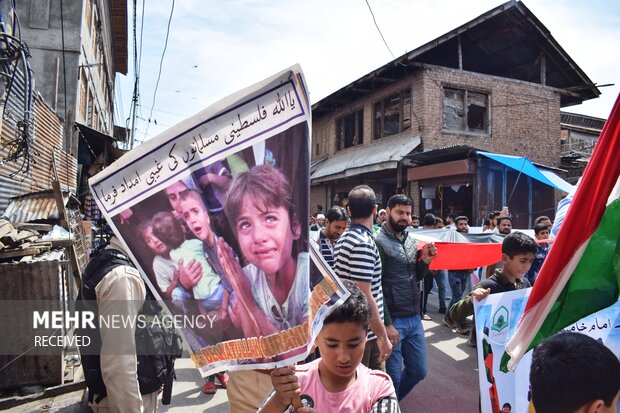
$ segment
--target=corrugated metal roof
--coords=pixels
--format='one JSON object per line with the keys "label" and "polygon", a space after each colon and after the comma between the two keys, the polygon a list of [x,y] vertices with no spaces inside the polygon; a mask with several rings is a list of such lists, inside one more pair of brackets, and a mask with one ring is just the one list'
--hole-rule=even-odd
{"label": "corrugated metal roof", "polygon": [[419,145],[421,142],[420,136],[406,136],[393,139],[384,139],[375,144],[370,146],[354,147],[329,157],[324,162],[320,163],[311,176],[312,180],[323,178],[335,178],[343,176],[353,176],[361,173],[374,171],[380,168],[385,169],[395,168],[400,160]]}
{"label": "corrugated metal roof", "polygon": [[[4,214],[7,219],[13,224],[29,222],[40,220],[50,220],[59,219],[59,214],[54,195],[52,191],[46,191],[42,192],[34,193],[19,196],[12,198]],[[68,193],[63,193],[63,200],[66,207],[69,197]]]}
{"label": "corrugated metal roof", "polygon": [[584,115],[561,111],[560,113],[561,117],[561,122],[562,126],[573,126],[590,129],[596,131],[600,132],[603,128],[606,121],[605,119]]}
{"label": "corrugated metal roof", "polygon": [[28,192],[30,185],[28,182],[11,179],[7,177],[0,175],[0,215],[5,211],[9,204],[11,198]]}
{"label": "corrugated metal roof", "polygon": [[463,159],[467,158],[472,151],[476,151],[476,148],[466,145],[453,145],[414,154],[407,156],[415,165],[422,165],[431,164]]}
{"label": "corrugated metal roof", "polygon": [[[33,161],[28,172],[20,171],[21,159],[16,161],[6,161],[0,165],[0,213],[5,210],[8,203],[8,198],[30,192],[36,192],[51,189],[53,176],[52,169],[52,157],[55,158],[58,176],[61,186],[76,191],[77,181],[77,160],[71,155],[62,150],[63,144],[63,126],[59,118],[54,112],[43,100],[38,93],[34,99],[34,142],[29,149],[33,155]],[[19,71],[16,75],[12,91],[8,98],[7,103],[8,116],[3,120],[0,135],[3,141],[10,141],[15,138],[17,129],[16,125],[23,114],[23,99],[25,91],[23,74]],[[5,158],[8,153],[6,146],[0,145],[0,159]]]}

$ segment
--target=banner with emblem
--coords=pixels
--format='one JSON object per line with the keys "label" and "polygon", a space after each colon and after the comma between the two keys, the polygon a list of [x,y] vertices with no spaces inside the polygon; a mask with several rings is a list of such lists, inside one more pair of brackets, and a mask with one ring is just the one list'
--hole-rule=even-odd
{"label": "banner with emblem", "polygon": [[221,370],[258,369],[293,363],[307,357],[312,336],[317,334],[330,307],[347,298],[348,292],[324,266],[319,255],[310,248],[308,236],[311,108],[303,74],[299,66],[294,66],[226,98],[137,147],[90,180],[91,191],[104,216],[116,235],[122,240],[152,291],[165,301],[173,323],[183,334],[191,350],[193,360],[205,376]]}
{"label": "banner with emblem", "polygon": [[[531,288],[504,293],[492,294],[479,302],[474,300],[480,392],[482,413],[518,412],[528,412],[530,408],[529,375],[532,355],[532,351],[527,352],[514,371],[506,373],[500,371],[500,363],[506,345],[514,334],[530,294]],[[616,354],[620,354],[620,301],[612,306],[586,317],[564,329],[568,331],[579,332],[600,340]]]}

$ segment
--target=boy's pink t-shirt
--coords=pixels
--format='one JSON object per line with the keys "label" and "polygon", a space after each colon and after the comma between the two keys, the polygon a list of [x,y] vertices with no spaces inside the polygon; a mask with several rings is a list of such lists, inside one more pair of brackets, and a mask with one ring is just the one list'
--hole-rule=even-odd
{"label": "boy's pink t-shirt", "polygon": [[324,387],[319,376],[319,368],[320,358],[310,363],[296,366],[296,375],[300,383],[302,403],[306,403],[310,398],[314,408],[319,412],[371,412],[374,404],[381,399],[388,398],[394,399],[390,402],[398,406],[392,381],[388,375],[378,370],[371,370],[361,364],[357,368],[357,378],[354,384],[344,391],[335,393],[328,392]]}

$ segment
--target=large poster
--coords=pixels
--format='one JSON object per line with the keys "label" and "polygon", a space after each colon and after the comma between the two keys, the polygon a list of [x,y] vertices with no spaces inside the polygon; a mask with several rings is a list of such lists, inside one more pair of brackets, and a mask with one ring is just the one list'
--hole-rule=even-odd
{"label": "large poster", "polygon": [[116,234],[126,245],[152,289],[163,299],[192,351],[193,360],[204,375],[224,369],[265,368],[301,360],[307,356],[313,318],[323,303],[337,303],[347,295],[335,277],[322,270],[318,254],[309,254],[308,227],[310,137],[311,111],[301,69],[296,66],[227,98],[138,147],[90,180],[91,190],[100,208]]}
{"label": "large poster", "polygon": [[[522,358],[514,372],[505,373],[501,372],[499,366],[506,344],[512,336],[522,315],[531,290],[530,288],[506,293],[492,294],[480,302],[474,301],[480,388],[482,413],[519,412],[528,412],[530,402],[529,379],[532,351],[530,351]],[[616,354],[620,354],[620,301],[612,306],[584,318],[576,323],[570,325],[564,330],[583,333],[600,340]]]}

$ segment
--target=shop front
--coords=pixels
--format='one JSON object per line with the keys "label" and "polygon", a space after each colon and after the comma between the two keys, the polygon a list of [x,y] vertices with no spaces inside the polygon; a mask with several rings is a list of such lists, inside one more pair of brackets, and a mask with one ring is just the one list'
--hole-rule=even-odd
{"label": "shop front", "polygon": [[553,219],[555,211],[556,190],[563,194],[573,187],[557,175],[558,169],[533,164],[526,158],[483,152],[467,146],[455,146],[416,154],[408,157],[416,166],[409,168],[407,174],[410,195],[414,200],[414,212],[422,216],[428,212],[443,218],[462,215],[467,216],[472,226],[482,226],[491,211],[498,211],[507,205],[513,220],[513,228],[531,228],[537,216],[545,215]]}

